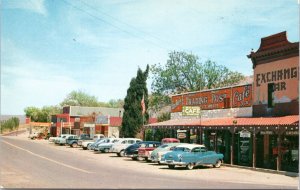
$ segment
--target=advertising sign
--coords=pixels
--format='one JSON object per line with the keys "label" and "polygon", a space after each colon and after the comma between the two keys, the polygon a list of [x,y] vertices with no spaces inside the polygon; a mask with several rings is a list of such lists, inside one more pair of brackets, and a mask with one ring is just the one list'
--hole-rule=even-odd
{"label": "advertising sign", "polygon": [[238,132],[240,133],[240,137],[245,138],[250,138],[251,137],[251,133],[249,131],[245,130]]}
{"label": "advertising sign", "polygon": [[109,124],[109,121],[108,116],[98,115],[96,118],[96,119],[95,123],[98,124]]}
{"label": "advertising sign", "polygon": [[232,90],[232,106],[233,108],[240,107],[251,107],[252,103],[252,85],[246,85],[244,86],[233,87]]}
{"label": "advertising sign", "polygon": [[200,111],[201,111],[199,106],[182,106],[182,115],[185,116],[198,116],[200,115]]}
{"label": "advertising sign", "polygon": [[252,85],[244,85],[242,86],[232,87],[223,89],[208,91],[201,92],[197,92],[186,94],[172,96],[171,101],[172,102],[171,109],[172,113],[176,112],[180,112],[183,110],[183,106],[200,106],[201,110],[224,109],[229,108],[248,107],[252,107]]}
{"label": "advertising sign", "polygon": [[177,138],[180,139],[185,139],[186,137],[186,133],[177,133]]}

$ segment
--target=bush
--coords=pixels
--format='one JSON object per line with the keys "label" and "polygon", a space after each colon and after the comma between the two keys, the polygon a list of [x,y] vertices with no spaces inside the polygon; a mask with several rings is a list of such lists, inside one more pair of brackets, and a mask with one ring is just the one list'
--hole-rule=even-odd
{"label": "bush", "polygon": [[13,117],[7,120],[1,121],[1,125],[0,130],[1,128],[0,132],[3,133],[3,132],[8,130],[11,131],[12,131],[18,128],[19,126],[19,119],[17,117]]}

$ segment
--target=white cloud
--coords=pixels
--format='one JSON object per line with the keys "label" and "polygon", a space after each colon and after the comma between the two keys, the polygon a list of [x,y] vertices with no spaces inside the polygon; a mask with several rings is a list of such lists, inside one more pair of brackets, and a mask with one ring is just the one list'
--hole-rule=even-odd
{"label": "white cloud", "polygon": [[6,9],[22,9],[34,12],[45,16],[47,15],[47,11],[44,2],[44,0],[6,0],[8,1],[3,1],[3,8]]}

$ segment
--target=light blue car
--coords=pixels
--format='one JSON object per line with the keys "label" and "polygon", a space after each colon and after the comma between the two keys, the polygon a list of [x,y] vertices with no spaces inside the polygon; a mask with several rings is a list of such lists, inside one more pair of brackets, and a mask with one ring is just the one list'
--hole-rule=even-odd
{"label": "light blue car", "polygon": [[219,154],[214,151],[207,151],[206,147],[203,145],[190,144],[186,144],[184,145],[180,145],[178,146],[171,152],[164,154],[161,160],[161,163],[166,164],[167,164],[169,168],[174,169],[176,165],[177,166],[184,166],[188,169],[190,170],[199,165],[213,165],[213,167],[217,167],[217,168],[221,166],[224,155],[223,154]]}

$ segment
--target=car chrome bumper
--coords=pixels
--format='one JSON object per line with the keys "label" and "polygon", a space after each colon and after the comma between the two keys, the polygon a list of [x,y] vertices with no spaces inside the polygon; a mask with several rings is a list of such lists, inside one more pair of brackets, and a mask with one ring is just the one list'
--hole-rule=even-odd
{"label": "car chrome bumper", "polygon": [[179,162],[171,160],[163,160],[165,161],[160,161],[161,164],[174,165],[186,165],[189,163],[183,162]]}

